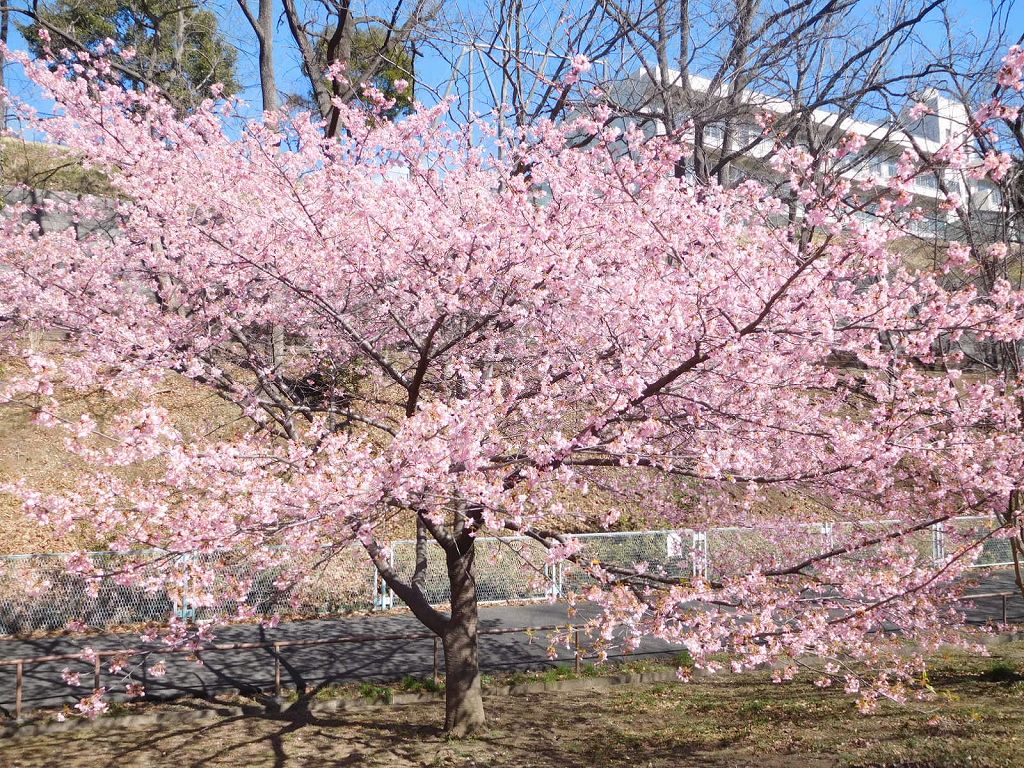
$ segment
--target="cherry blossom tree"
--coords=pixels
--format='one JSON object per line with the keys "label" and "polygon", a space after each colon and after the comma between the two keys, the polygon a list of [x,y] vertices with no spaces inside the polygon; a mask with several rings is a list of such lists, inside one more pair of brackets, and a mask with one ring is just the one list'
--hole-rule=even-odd
{"label": "cherry blossom tree", "polygon": [[[950,71],[951,88],[967,117],[960,129],[962,136],[954,136],[929,156],[911,134],[907,136],[915,151],[919,153],[941,196],[940,210],[946,216],[948,236],[959,261],[969,267],[949,269],[943,278],[952,286],[973,285],[982,295],[1007,284],[1019,289],[1024,281],[1024,182],[1024,117],[1019,106],[1019,94],[1024,87],[1019,74],[1024,64],[1024,48],[1018,43],[1003,58],[993,57],[986,70],[995,76],[967,78]],[[969,352],[972,364],[988,375],[1004,379],[1003,387],[1014,388],[1021,375],[1021,350],[1017,344],[1004,340],[985,340]],[[1010,541],[1017,585],[1024,592],[1024,529]],[[1010,520],[1024,501],[1019,490],[1009,496],[1004,514]],[[925,115],[931,112],[927,104],[919,103],[913,109]],[[977,91],[985,93],[987,97],[979,100]]]}
{"label": "cherry blossom tree", "polygon": [[[1021,413],[1013,385],[994,386],[973,373],[959,347],[983,339],[1015,344],[1024,334],[1022,296],[1003,283],[981,297],[971,285],[950,289],[937,273],[910,269],[891,246],[900,220],[912,214],[898,187],[881,217],[869,221],[846,212],[858,189],[838,173],[810,172],[799,148],[779,147],[775,162],[797,192],[806,214],[789,226],[786,208],[756,184],[695,187],[672,174],[684,148],[610,127],[605,107],[565,125],[542,122],[480,148],[444,120],[444,108],[420,109],[396,124],[379,117],[391,105],[334,105],[345,131],[330,139],[316,116],[268,113],[262,122],[241,122],[228,102],[209,102],[182,119],[154,95],[116,88],[103,58],[58,51],[54,61],[23,63],[58,105],[53,117],[20,106],[23,121],[107,173],[118,194],[115,230],[39,232],[27,207],[12,207],[0,232],[0,314],[4,354],[23,363],[1,386],[0,402],[30,404],[41,422],[67,427],[71,446],[98,466],[91,486],[59,496],[13,485],[34,518],[61,531],[86,526],[118,551],[159,546],[169,557],[119,579],[172,579],[184,553],[201,604],[245,592],[246,584],[218,573],[218,555],[236,551],[302,579],[301,554],[361,548],[399,599],[442,641],[445,654],[447,731],[460,736],[482,727],[474,541],[484,533],[520,533],[545,544],[550,562],[571,561],[593,579],[580,595],[604,609],[591,623],[597,653],[652,635],[687,646],[698,664],[715,668],[715,653],[730,652],[737,670],[771,662],[785,679],[807,666],[822,686],[838,682],[870,708],[880,697],[906,698],[922,662],[900,651],[907,638],[924,652],[953,637],[960,577],[985,539],[1013,534],[1020,517],[962,542],[937,563],[918,546],[921,533],[965,514],[1003,510],[1022,477]],[[570,531],[591,523],[589,495],[600,498],[605,525],[636,505],[672,526],[753,526],[773,545],[704,577],[678,578],[647,566],[588,560]],[[205,438],[186,435],[157,403],[158,391],[187,381],[230,402],[240,418],[229,431]],[[115,419],[67,421],[59,401],[66,390],[103,391],[124,405]],[[447,611],[429,603],[424,589],[428,544],[443,549],[452,601]],[[397,525],[417,530],[417,565],[410,577],[396,572],[387,555]],[[793,527],[814,518],[846,525],[846,535],[819,541]],[[211,631],[176,625],[172,640],[198,643]],[[853,137],[832,152],[836,167],[859,146]],[[595,135],[587,149],[566,148],[581,131]],[[26,344],[27,331],[46,332],[49,343]],[[88,200],[72,212],[88,218]]]}

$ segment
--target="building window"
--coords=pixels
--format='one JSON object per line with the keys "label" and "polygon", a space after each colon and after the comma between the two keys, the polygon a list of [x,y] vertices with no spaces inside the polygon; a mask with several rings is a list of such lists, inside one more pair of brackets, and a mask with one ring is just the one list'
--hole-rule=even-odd
{"label": "building window", "polygon": [[761,135],[759,130],[753,127],[745,125],[740,125],[736,131],[736,140],[739,147],[745,147],[749,145],[756,145],[759,141]]}
{"label": "building window", "polygon": [[897,162],[889,160],[878,160],[871,163],[870,170],[872,175],[885,179],[896,175],[898,171]]}

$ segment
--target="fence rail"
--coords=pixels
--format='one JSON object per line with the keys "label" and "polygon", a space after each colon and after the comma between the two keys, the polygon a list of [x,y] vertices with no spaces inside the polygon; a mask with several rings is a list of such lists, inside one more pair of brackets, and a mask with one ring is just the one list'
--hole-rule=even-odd
{"label": "fence rail", "polygon": [[[19,555],[0,557],[0,636],[66,630],[77,626],[108,629],[164,620],[175,611],[184,616],[235,614],[241,606],[258,615],[280,614],[308,618],[355,610],[386,610],[395,606],[396,598],[361,551],[349,547],[324,560],[319,553],[308,554],[311,575],[285,596],[280,588],[281,569],[256,567],[243,556],[227,552],[218,563],[225,576],[246,584],[246,596],[201,609],[194,608],[187,575],[171,588],[165,579],[153,578],[149,589],[116,575],[129,567],[145,570],[147,563],[168,553],[136,552],[125,554],[97,552],[88,555],[102,577],[96,578],[70,572],[71,554]],[[803,524],[769,529],[719,528],[578,534],[584,558],[622,565],[645,563],[650,571],[670,577],[719,578],[755,567],[771,567],[791,563],[846,543],[871,538],[892,522]],[[583,588],[591,582],[584,569],[567,562],[549,564],[544,546],[523,536],[477,539],[477,590],[481,602],[494,603],[552,599]],[[908,536],[905,541],[923,557],[940,561],[980,538],[986,539],[973,565],[983,567],[1013,564],[1008,540],[985,537],[995,523],[987,517],[960,518]],[[428,566],[423,588],[431,603],[444,604],[449,598],[443,550],[432,544],[428,550]],[[394,541],[390,551],[391,565],[401,575],[410,577],[415,565],[415,541]],[[188,557],[179,557],[182,574],[188,574]],[[848,557],[871,557],[870,548]]]}

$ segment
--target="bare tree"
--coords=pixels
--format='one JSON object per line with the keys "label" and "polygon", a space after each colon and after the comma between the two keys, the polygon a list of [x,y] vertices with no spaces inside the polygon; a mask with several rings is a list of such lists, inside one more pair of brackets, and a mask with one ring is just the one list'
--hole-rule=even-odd
{"label": "bare tree", "polygon": [[[754,120],[762,112],[774,113],[773,135],[804,145],[814,157],[836,145],[854,115],[898,127],[890,105],[900,103],[938,68],[922,27],[939,19],[952,0],[565,0],[557,6],[538,0],[493,0],[465,18],[447,41],[453,65],[460,69],[461,85],[476,96],[479,112],[498,105],[511,123],[521,126],[541,117],[558,117],[585,106],[569,99],[559,81],[569,69],[571,56],[581,53],[596,63],[589,79],[613,105],[616,117],[636,121],[652,133],[678,135],[694,146],[693,158],[679,165],[678,172],[692,174],[698,181],[727,183],[739,176],[733,169],[756,149],[771,154]],[[490,64],[496,73],[483,77],[483,65]],[[834,116],[822,121],[822,111]]]}
{"label": "bare tree", "polygon": [[[6,102],[3,93],[6,86],[6,63],[1,49],[0,52],[0,130],[6,129],[7,125]],[[5,6],[0,9],[0,44],[6,45],[8,41],[10,22],[10,9]]]}
{"label": "bare tree", "polygon": [[[431,23],[439,17],[443,4],[442,0],[416,0],[412,3],[398,0],[386,5],[383,13],[372,13],[365,5],[361,14],[351,0],[322,0],[323,13],[318,15],[299,8],[295,0],[282,0],[284,18],[300,55],[303,70],[308,78],[314,103],[327,122],[326,134],[331,137],[339,131],[338,112],[333,106],[333,100],[349,101],[357,96],[356,84],[340,78],[325,78],[324,71],[334,65],[344,64],[350,68],[354,64],[353,41],[360,30],[375,28],[384,32],[375,40],[370,53],[358,62],[359,78],[371,82],[380,72],[402,66],[393,52],[415,44],[417,37],[424,34]],[[403,72],[410,80],[414,79],[414,72]]]}
{"label": "bare tree", "polygon": [[1003,54],[1010,45],[1024,43],[1024,34],[1008,38],[1006,26],[1002,21],[1017,10],[1014,0],[1005,0],[994,5],[991,25],[974,36],[975,45],[967,49],[958,35],[954,20],[944,17],[945,55],[937,55],[935,67],[943,74],[935,87],[956,106],[963,122],[958,129],[971,135],[970,153],[977,158],[996,152],[1009,154],[1014,159],[1007,173],[998,182],[988,178],[983,184],[972,181],[966,171],[953,169],[941,162],[931,163],[931,169],[937,188],[946,196],[956,194],[963,204],[951,207],[947,219],[947,238],[964,242],[981,258],[988,245],[997,242],[1014,244],[1002,261],[985,264],[986,291],[998,279],[1006,279],[1019,288],[1024,286],[1024,264],[1021,249],[1024,244],[1024,114],[1019,112],[1003,119],[995,131],[979,131],[975,115],[978,106],[993,99],[1010,102],[1005,85],[993,87]]}

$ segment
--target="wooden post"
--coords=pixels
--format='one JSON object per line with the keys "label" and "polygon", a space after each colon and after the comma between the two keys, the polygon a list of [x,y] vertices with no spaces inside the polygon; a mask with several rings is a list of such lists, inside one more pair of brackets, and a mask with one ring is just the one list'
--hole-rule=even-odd
{"label": "wooden post", "polygon": [[282,691],[281,668],[281,647],[279,642],[274,643],[275,665],[275,696],[280,698]]}
{"label": "wooden post", "polygon": [[94,690],[98,691],[100,687],[101,669],[101,657],[97,654],[94,659]]}
{"label": "wooden post", "polygon": [[433,639],[433,680],[435,687],[439,682],[439,639],[436,635]]}
{"label": "wooden post", "polygon": [[24,677],[24,664],[22,660],[18,660],[16,666],[16,679],[15,702],[15,716],[16,720],[21,721],[21,716],[23,695]]}
{"label": "wooden post", "polygon": [[1002,623],[1007,625],[1007,596],[1004,592],[1001,596]]}
{"label": "wooden post", "polygon": [[574,666],[574,672],[578,674],[580,671],[581,665],[580,642],[579,629],[575,627],[574,631],[575,643]]}

